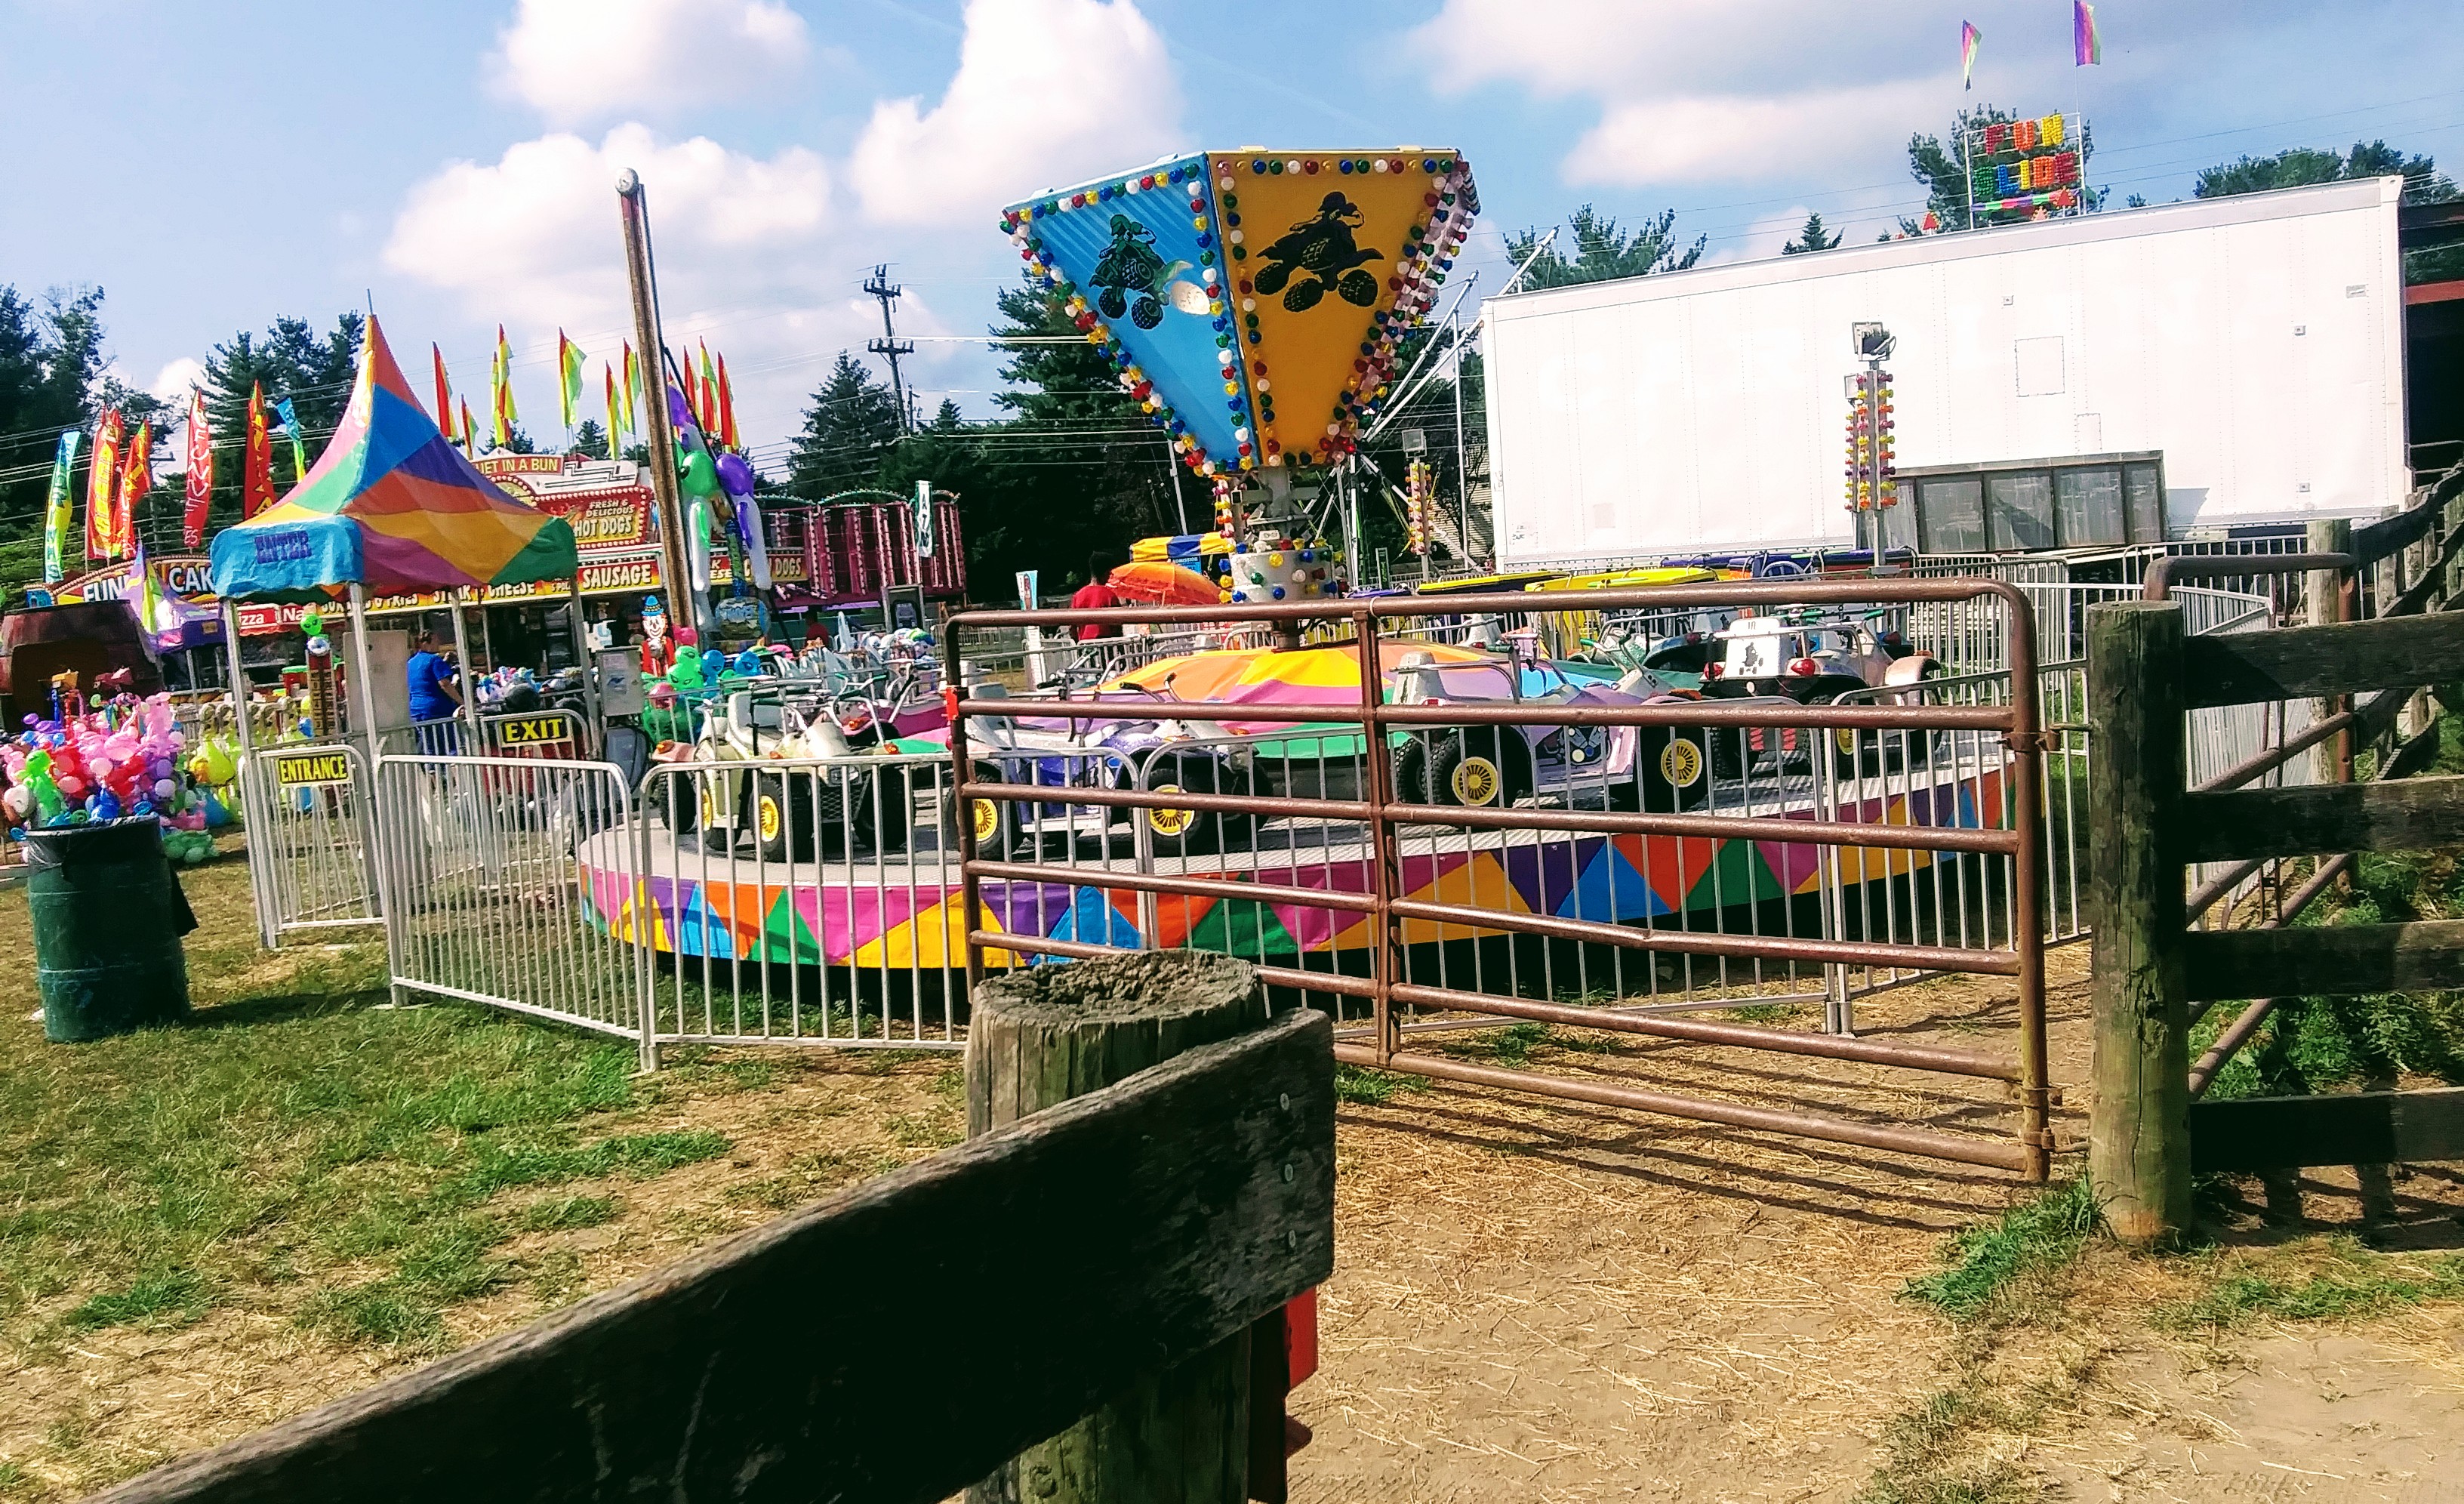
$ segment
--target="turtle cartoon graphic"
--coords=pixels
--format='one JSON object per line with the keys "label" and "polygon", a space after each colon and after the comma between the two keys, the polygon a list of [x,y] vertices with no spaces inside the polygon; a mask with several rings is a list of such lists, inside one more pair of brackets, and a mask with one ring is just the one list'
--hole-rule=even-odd
{"label": "turtle cartoon graphic", "polygon": [[[1111,240],[1087,279],[1101,290],[1096,306],[1107,319],[1119,319],[1125,313],[1139,329],[1153,329],[1162,321],[1166,298],[1181,308],[1187,300],[1173,284],[1173,278],[1191,264],[1183,260],[1167,264],[1155,249],[1153,232],[1123,214],[1113,214],[1110,224]],[[1199,308],[1205,306],[1202,293],[1198,299]]]}
{"label": "turtle cartoon graphic", "polygon": [[1262,253],[1265,263],[1254,276],[1256,291],[1270,296],[1281,292],[1286,309],[1304,312],[1321,301],[1330,282],[1344,300],[1364,308],[1375,304],[1379,289],[1378,278],[1362,265],[1381,258],[1380,251],[1354,246],[1353,231],[1363,223],[1362,212],[1339,191],[1327,193],[1315,217],[1298,223]]}

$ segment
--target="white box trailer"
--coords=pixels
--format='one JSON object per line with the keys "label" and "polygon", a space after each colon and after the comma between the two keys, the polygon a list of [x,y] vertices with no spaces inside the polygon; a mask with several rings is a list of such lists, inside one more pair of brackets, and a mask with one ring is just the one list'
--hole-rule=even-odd
{"label": "white box trailer", "polygon": [[[1898,461],[1903,470],[2161,451],[2167,536],[2324,517],[2379,515],[2403,503],[2409,483],[2404,406],[2403,293],[2396,213],[2401,180],[2391,177],[2102,213],[1506,296],[1487,302],[1484,337],[1495,529],[1501,565],[1855,544],[1844,503],[1845,377],[1858,370],[1850,325],[1878,320],[1892,331]],[[1919,543],[1905,486],[1890,538]],[[2063,545],[2129,540],[2063,536]]]}

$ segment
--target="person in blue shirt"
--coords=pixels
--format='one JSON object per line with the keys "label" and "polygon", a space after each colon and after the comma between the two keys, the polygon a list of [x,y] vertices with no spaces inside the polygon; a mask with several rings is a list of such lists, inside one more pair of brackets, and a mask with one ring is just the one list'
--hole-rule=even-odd
{"label": "person in blue shirt", "polygon": [[408,706],[421,754],[432,756],[450,756],[458,753],[458,730],[455,720],[460,705],[459,676],[450,657],[451,645],[434,628],[423,628],[414,644],[416,650],[407,662]]}

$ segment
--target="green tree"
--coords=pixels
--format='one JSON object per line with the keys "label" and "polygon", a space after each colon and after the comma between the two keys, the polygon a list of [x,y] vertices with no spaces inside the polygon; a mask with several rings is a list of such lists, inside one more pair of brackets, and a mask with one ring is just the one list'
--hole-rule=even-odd
{"label": "green tree", "polygon": [[[1969,176],[1965,145],[1971,131],[2018,119],[2015,113],[1986,102],[1958,110],[1947,139],[1914,132],[1909,139],[1907,150],[1910,175],[1927,189],[1926,209],[1943,231],[1973,229],[1969,216]],[[2085,186],[2086,166],[2095,151],[2092,129],[2082,122],[2079,146],[2082,178],[2080,194],[2090,211],[2102,208],[2104,191]],[[1923,218],[1901,218],[1901,232],[1914,235],[1922,231]]]}
{"label": "green tree", "polygon": [[955,432],[962,427],[963,419],[959,409],[954,399],[945,397],[940,404],[932,421],[931,430],[939,432]]}
{"label": "green tree", "polygon": [[1797,238],[1783,245],[1782,254],[1791,255],[1832,249],[1840,243],[1840,232],[1827,232],[1818,211],[1810,211]]}
{"label": "green tree", "polygon": [[[2450,202],[2459,195],[2457,185],[2437,170],[2435,160],[2427,154],[2408,155],[2381,140],[2356,144],[2347,154],[2321,148],[2296,147],[2258,159],[2247,155],[2202,170],[2194,181],[2194,197],[2209,198],[2294,188],[2337,181],[2397,175],[2405,180],[2400,201],[2409,204]],[[2464,277],[2464,246],[2452,245],[2407,252],[2404,274],[2409,284]]]}
{"label": "green tree", "polygon": [[[1647,218],[1629,234],[1614,217],[1600,215],[1591,203],[1579,206],[1569,217],[1573,254],[1565,253],[1568,237],[1561,236],[1531,259],[1519,286],[1544,288],[1684,270],[1698,263],[1707,239],[1700,234],[1691,245],[1681,248],[1674,235],[1674,209]],[[1545,231],[1532,227],[1507,238],[1509,258],[1519,267],[1539,248]]]}
{"label": "green tree", "polygon": [[792,443],[788,462],[790,480],[799,493],[811,498],[871,482],[902,427],[896,400],[890,387],[849,353],[843,350],[805,411],[803,426]]}
{"label": "green tree", "polygon": [[[301,438],[312,465],[339,423],[356,377],[365,318],[356,311],[344,311],[328,333],[319,334],[305,319],[279,317],[263,334],[241,330],[209,351],[202,383],[215,455],[215,480],[207,525],[209,533],[240,520],[244,482],[247,412],[252,390],[262,386],[269,426],[276,422],[272,405],[288,397],[303,431]],[[289,476],[288,444],[278,436],[273,440],[277,491]]]}
{"label": "green tree", "polygon": [[607,437],[605,430],[596,420],[583,419],[575,431],[571,452],[595,459],[609,458]]}
{"label": "green tree", "polygon": [[[41,576],[43,515],[51,466],[61,431],[87,427],[103,408],[118,405],[132,423],[153,418],[160,427],[165,405],[148,394],[133,391],[108,375],[101,288],[50,289],[36,299],[22,297],[13,286],[0,284],[0,589],[12,601],[19,586]],[[82,448],[72,484],[81,517],[90,450]],[[70,567],[75,572],[77,548],[71,544]]]}

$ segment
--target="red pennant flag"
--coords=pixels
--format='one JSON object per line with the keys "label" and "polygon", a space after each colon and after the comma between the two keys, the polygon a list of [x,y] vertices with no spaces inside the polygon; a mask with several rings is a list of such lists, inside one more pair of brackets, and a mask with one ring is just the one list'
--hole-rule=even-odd
{"label": "red pennant flag", "polygon": [[187,421],[185,509],[183,519],[184,547],[193,550],[201,546],[209,512],[214,475],[214,460],[206,408],[201,390],[193,387]]}
{"label": "red pennant flag", "polygon": [[467,400],[460,402],[461,441],[464,445],[467,457],[475,458],[475,427]]}
{"label": "red pennant flag", "polygon": [[454,418],[451,392],[440,345],[432,343],[433,372],[436,394],[436,421],[442,434],[449,443],[455,440]]}
{"label": "red pennant flag", "polygon": [[275,498],[270,434],[260,382],[253,385],[248,411],[243,476],[243,520],[253,518],[272,504]]}
{"label": "red pennant flag", "polygon": [[151,425],[149,420],[141,425],[123,458],[121,481],[113,520],[114,558],[129,553],[134,547],[136,508],[151,492],[152,475],[150,462]]}
{"label": "red pennant flag", "polygon": [[732,388],[722,352],[716,359],[717,380],[717,411],[718,429],[722,445],[731,450],[740,450],[739,436],[733,408]]}

